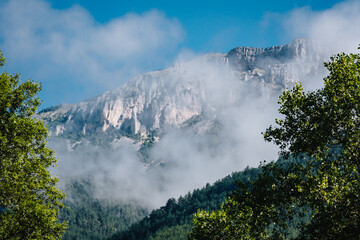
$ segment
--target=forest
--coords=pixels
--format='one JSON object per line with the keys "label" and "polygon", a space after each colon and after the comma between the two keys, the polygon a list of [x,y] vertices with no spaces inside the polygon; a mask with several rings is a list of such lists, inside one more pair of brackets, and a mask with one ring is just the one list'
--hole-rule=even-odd
{"label": "forest", "polygon": [[[47,130],[41,122],[32,118],[40,102],[36,95],[42,85],[29,81],[20,84],[20,75],[10,75],[5,72],[1,75],[0,119],[2,123],[1,128],[0,145],[3,158],[1,162],[0,239],[59,239],[63,234],[63,239],[167,239],[221,239],[360,239],[360,185],[359,181],[360,129],[360,54],[349,54],[339,53],[324,64],[330,73],[324,79],[324,87],[316,90],[305,92],[301,84],[297,84],[293,89],[284,91],[279,98],[279,111],[283,118],[275,120],[275,125],[267,128],[263,134],[266,141],[273,142],[280,147],[279,160],[275,162],[264,162],[257,168],[247,168],[203,188],[176,199],[172,198],[167,201],[166,205],[147,214],[146,210],[130,204],[120,206],[99,204],[99,200],[90,199],[88,191],[91,187],[85,182],[72,183],[70,187],[75,194],[71,198],[64,200],[65,196],[57,187],[57,179],[51,176],[48,168],[57,164],[52,150],[46,147]],[[0,66],[4,65],[5,60],[0,53]]]}
{"label": "forest", "polygon": [[212,185],[196,190],[177,200],[169,199],[165,206],[153,211],[147,216],[127,229],[114,234],[110,239],[185,239],[322,239],[358,239],[360,235],[359,222],[359,201],[360,187],[359,183],[360,127],[360,54],[347,54],[341,53],[333,57],[325,64],[330,74],[324,78],[324,87],[314,91],[304,92],[301,84],[297,84],[293,89],[284,91],[279,99],[279,112],[283,115],[283,119],[275,119],[275,126],[269,126],[263,134],[266,141],[273,142],[280,147],[279,160],[275,162],[263,162],[258,168],[248,169],[231,175]]}

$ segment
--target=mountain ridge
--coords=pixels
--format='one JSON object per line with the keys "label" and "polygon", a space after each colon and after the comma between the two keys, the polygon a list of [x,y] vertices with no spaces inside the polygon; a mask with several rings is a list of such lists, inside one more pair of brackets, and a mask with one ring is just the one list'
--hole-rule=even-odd
{"label": "mountain ridge", "polygon": [[[321,71],[322,63],[322,56],[316,52],[316,45],[313,41],[296,39],[292,43],[263,49],[257,48],[235,48],[226,53],[214,53],[201,56],[187,62],[176,63],[171,67],[158,71],[144,73],[134,77],[125,84],[99,95],[76,104],[63,104],[40,111],[36,118],[41,119],[48,125],[51,135],[49,142],[59,157],[59,167],[53,171],[60,179],[60,184],[64,185],[64,191],[70,195],[76,194],[66,187],[77,181],[88,182],[92,190],[90,198],[109,201],[115,206],[129,201],[150,209],[160,205],[170,197],[177,197],[208,182],[212,182],[234,171],[243,169],[247,166],[253,166],[261,160],[271,158],[277,153],[262,145],[261,130],[268,125],[268,118],[274,119],[272,112],[273,102],[284,89],[292,87],[295,82],[312,78],[313,73]],[[81,209],[76,208],[71,215],[76,219],[77,215],[82,215]],[[74,229],[81,226],[75,222]]]}
{"label": "mountain ridge", "polygon": [[[249,85],[251,90],[260,95],[277,95],[284,89],[291,87],[303,77],[319,70],[323,58],[316,52],[316,44],[312,41],[304,39],[295,39],[293,43],[265,48],[236,47],[225,54],[217,53],[207,54],[185,63],[177,63],[171,67],[158,71],[144,73],[134,77],[125,84],[103,94],[75,104],[65,104],[43,110],[35,117],[44,120],[49,127],[51,135],[56,136],[74,135],[83,136],[94,133],[101,134],[108,132],[113,132],[118,136],[126,136],[135,139],[137,135],[141,135],[140,139],[146,137],[150,131],[164,132],[167,127],[180,128],[187,121],[198,116],[207,115],[212,117],[222,107],[240,102]],[[225,91],[226,101],[223,103],[216,98],[220,91]],[[206,132],[212,127],[201,130]],[[219,78],[224,82],[218,83]],[[217,77],[216,81],[209,81]]]}

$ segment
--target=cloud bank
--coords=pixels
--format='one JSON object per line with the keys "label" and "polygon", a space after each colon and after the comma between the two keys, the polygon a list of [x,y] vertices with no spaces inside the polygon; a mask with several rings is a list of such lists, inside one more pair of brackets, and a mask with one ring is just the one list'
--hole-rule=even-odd
{"label": "cloud bank", "polygon": [[[113,86],[119,86],[132,75],[166,63],[171,52],[176,50],[184,35],[181,25],[175,19],[169,19],[163,14],[157,11],[152,11],[141,14],[129,14],[105,23],[97,23],[86,10],[79,6],[64,10],[56,10],[43,0],[10,0],[0,7],[0,44],[9,58],[9,65],[13,61],[19,62],[33,79],[48,79],[44,86],[48,88],[48,94],[56,94],[63,99],[56,102],[65,102],[69,99],[76,100],[73,95],[79,94],[78,100],[84,100],[84,95],[91,96]],[[208,137],[174,129],[169,131],[150,153],[152,158],[158,160],[158,165],[147,171],[133,147],[125,144],[111,151],[85,142],[77,151],[67,152],[65,142],[52,142],[60,160],[58,169],[53,171],[64,179],[78,177],[91,176],[97,189],[96,193],[98,197],[146,202],[151,207],[156,207],[165,203],[166,199],[185,194],[194,188],[203,186],[208,182],[212,182],[234,171],[240,170],[248,165],[257,166],[260,161],[276,159],[276,147],[263,141],[261,133],[276,117],[276,104],[265,98],[254,99],[254,95],[241,102],[241,106],[231,105],[230,92],[237,87],[232,78],[227,78],[220,74],[223,69],[217,69],[212,66],[206,69],[202,66],[192,74],[205,77],[210,97],[208,101],[222,111],[217,116],[223,131],[212,140]],[[281,17],[284,30],[284,38],[305,37],[319,41],[323,54],[333,54],[339,51],[355,51],[360,39],[360,3],[356,1],[345,1],[325,11],[314,11],[307,7],[294,10]],[[194,55],[189,49],[178,56],[178,62],[186,61]],[[68,98],[57,92],[58,88],[69,94]],[[240,91],[252,93],[253,89],[245,89]],[[313,82],[321,82],[321,78],[316,78]],[[311,88],[319,84],[309,84]],[[81,93],[71,88],[80,89]]]}
{"label": "cloud bank", "polygon": [[357,52],[357,48],[360,43],[360,2],[356,0],[350,0],[348,1],[344,1],[335,5],[331,8],[323,11],[314,11],[309,7],[300,8],[294,10],[282,17],[284,29],[284,35],[288,38],[292,39],[296,37],[304,37],[318,41],[321,46],[324,53],[332,55],[342,51],[347,52]]}
{"label": "cloud bank", "polygon": [[[113,149],[103,148],[90,143],[85,140],[73,151],[68,151],[66,142],[62,140],[50,142],[59,157],[59,167],[53,171],[66,184],[67,180],[79,178],[90,178],[93,184],[95,197],[123,201],[134,201],[151,209],[165,204],[168,198],[183,196],[194,189],[203,187],[207,183],[212,183],[235,171],[239,171],[248,166],[257,167],[262,160],[276,160],[277,149],[274,145],[266,143],[261,134],[273,121],[277,114],[276,99],[270,99],[266,96],[262,96],[260,89],[251,84],[240,81],[237,76],[226,64],[216,63],[205,63],[201,60],[179,65],[177,71],[181,72],[182,78],[175,74],[173,78],[169,77],[166,81],[186,81],[191,85],[199,87],[198,95],[204,95],[204,103],[210,110],[204,113],[205,125],[216,122],[214,132],[208,128],[207,132],[198,133],[197,128],[167,128],[161,138],[148,153],[151,164],[144,163],[137,152],[136,146],[129,143],[124,142]],[[177,84],[167,84],[168,88],[163,91],[176,92]]]}
{"label": "cloud bank", "polygon": [[50,4],[43,0],[10,0],[0,4],[0,47],[8,58],[8,68],[15,69],[37,81],[43,81],[46,97],[56,104],[69,101],[80,101],[122,84],[135,74],[163,67],[168,63],[172,61],[171,57],[184,37],[184,32],[179,22],[175,19],[169,19],[161,12],[154,10],[140,14],[132,13],[113,19],[109,22],[103,23],[96,22],[88,11],[80,6],[76,5],[68,9],[62,10],[53,9]]}
{"label": "cloud bank", "polygon": [[[235,171],[241,170],[247,166],[256,166],[263,160],[273,160],[277,158],[277,147],[269,143],[265,143],[261,134],[278,116],[277,111],[276,99],[256,96],[256,86],[238,85],[230,75],[224,74],[227,70],[221,66],[207,65],[195,65],[190,74],[204,81],[208,94],[207,101],[217,108],[217,120],[222,127],[220,132],[217,136],[200,135],[177,129],[168,130],[161,140],[152,150],[149,154],[156,163],[152,168],[146,169],[133,148],[129,145],[120,147],[114,151],[107,152],[92,145],[85,145],[76,157],[76,162],[73,155],[63,156],[64,152],[60,152],[60,168],[62,163],[69,166],[59,169],[59,176],[64,172],[77,176],[91,175],[94,179],[97,197],[136,201],[146,205],[150,208],[158,207],[164,204],[168,198],[183,195],[195,188],[204,186],[207,182],[211,183]],[[360,36],[358,27],[360,18],[356,13],[360,11],[359,3],[352,1],[347,1],[336,5],[331,9],[316,12],[308,8],[297,9],[281,17],[287,37],[305,37],[317,40],[323,55],[330,55],[342,51],[355,51],[357,47]],[[307,83],[307,89],[321,88],[322,76],[308,76]],[[232,91],[240,91],[243,95],[239,105],[233,104]],[[187,60],[193,55],[190,51],[179,56],[178,61],[182,62]],[[89,157],[81,152],[86,152],[91,155],[97,157],[89,161]]]}

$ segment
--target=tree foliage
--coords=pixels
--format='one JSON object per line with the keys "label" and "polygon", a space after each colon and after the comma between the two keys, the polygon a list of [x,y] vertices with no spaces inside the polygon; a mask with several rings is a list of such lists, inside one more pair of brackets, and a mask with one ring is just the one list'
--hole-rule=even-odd
{"label": "tree foliage", "polygon": [[[276,126],[270,126],[264,133],[265,140],[272,141],[280,147],[280,156],[287,158],[294,158],[299,157],[300,160],[289,163],[273,163],[261,165],[262,172],[254,180],[239,182],[238,188],[223,204],[221,209],[216,212],[199,211],[194,218],[194,227],[189,239],[360,239],[360,185],[359,181],[360,153],[360,54],[340,54],[332,57],[324,66],[329,70],[329,75],[324,78],[324,87],[315,91],[304,92],[301,84],[297,84],[292,90],[285,91],[280,97],[280,105],[279,112],[283,115],[282,119],[276,120]],[[218,237],[215,233],[224,234]]]}
{"label": "tree foliage", "polygon": [[[30,80],[20,83],[20,74],[11,75],[4,71],[0,76],[0,190],[0,239],[60,239],[62,234],[66,228],[66,224],[58,221],[58,217],[59,209],[63,204],[59,201],[64,198],[64,194],[57,189],[56,185],[57,179],[52,177],[48,169],[56,164],[56,159],[53,151],[46,146],[47,131],[42,122],[32,118],[40,103],[37,93],[41,90],[41,85]],[[0,66],[4,66],[5,59],[0,51]]]}
{"label": "tree foliage", "polygon": [[235,190],[237,180],[242,179],[253,179],[258,173],[258,168],[247,168],[241,172],[236,172],[216,182],[212,185],[208,184],[202,189],[197,189],[192,192],[180,197],[176,200],[172,198],[167,201],[166,205],[158,209],[153,210],[147,217],[129,227],[127,230],[116,233],[109,239],[124,240],[151,239],[187,239],[187,236],[191,229],[191,223],[193,214],[200,208],[208,210],[212,210],[219,209],[221,204],[226,198],[227,194]]}
{"label": "tree foliage", "polygon": [[70,240],[74,239],[79,240],[101,240],[106,239],[119,231],[127,229],[134,223],[142,219],[148,214],[147,210],[134,202],[129,203],[125,203],[121,201],[111,201],[104,199],[99,199],[94,196],[94,188],[91,183],[91,182],[85,179],[74,179],[63,188],[67,195],[66,199],[64,202],[65,207],[60,210],[60,219],[68,222],[68,230],[62,235],[62,240]]}

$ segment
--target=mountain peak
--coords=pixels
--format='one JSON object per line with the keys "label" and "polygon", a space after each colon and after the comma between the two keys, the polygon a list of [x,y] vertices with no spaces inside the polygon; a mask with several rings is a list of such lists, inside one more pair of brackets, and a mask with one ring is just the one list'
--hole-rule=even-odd
{"label": "mountain peak", "polygon": [[290,44],[274,46],[266,48],[244,47],[238,47],[230,50],[226,56],[231,64],[244,70],[251,70],[257,65],[263,66],[272,62],[284,63],[299,59],[303,60],[307,60],[317,62],[320,60],[315,42],[307,39],[301,38],[295,38]]}
{"label": "mountain peak", "polygon": [[[180,63],[164,70],[146,73],[136,76],[123,86],[78,104],[67,105],[51,108],[44,112],[39,113],[38,117],[43,118],[54,135],[71,134],[85,135],[95,133],[113,132],[117,135],[124,136],[146,135],[150,131],[161,130],[171,127],[179,128],[192,119],[202,115],[210,109],[215,112],[219,109],[227,108],[229,104],[237,104],[246,92],[245,83],[251,85],[252,91],[261,94],[268,92],[278,92],[283,89],[290,87],[304,76],[318,70],[322,64],[313,41],[298,38],[289,44],[276,46],[267,48],[239,47],[233,49],[226,54],[207,54],[190,62]],[[196,124],[192,122],[191,126],[196,128]],[[207,118],[200,118],[207,122]]]}

